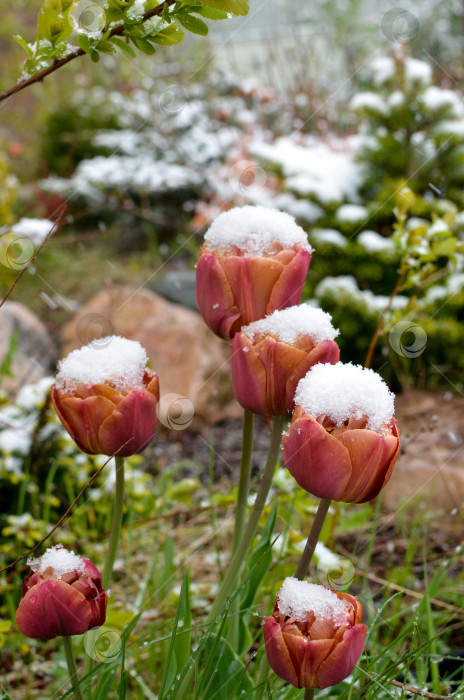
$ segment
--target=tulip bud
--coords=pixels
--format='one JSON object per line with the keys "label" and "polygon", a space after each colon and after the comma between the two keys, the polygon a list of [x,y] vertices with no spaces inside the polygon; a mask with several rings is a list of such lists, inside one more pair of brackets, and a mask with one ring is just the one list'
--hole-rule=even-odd
{"label": "tulip bud", "polygon": [[399,452],[400,443],[398,426],[393,416],[394,397],[380,376],[371,370],[339,362],[334,365],[317,365],[298,383],[292,420],[288,433],[283,439],[283,456],[285,465],[301,487],[317,497],[346,502],[366,502],[376,497],[389,479]]}
{"label": "tulip bud", "polygon": [[142,452],[151,441],[154,435],[157,418],[156,410],[159,399],[159,383],[157,374],[146,368],[147,354],[138,342],[114,336],[100,340],[100,347],[91,344],[72,352],[59,363],[59,371],[51,391],[51,396],[59,418],[80,449],[89,454],[117,455],[123,457]]}
{"label": "tulip bud", "polygon": [[102,578],[97,568],[89,561],[58,545],[46,550],[45,554],[36,559],[28,559],[27,563],[32,569],[24,582],[22,596],[16,615],[16,623],[20,632],[28,637],[46,640],[61,636],[80,635],[103,624],[106,616],[107,593],[102,589]]}
{"label": "tulip bud", "polygon": [[266,652],[270,666],[281,677],[298,688],[325,688],[339,683],[352,672],[361,654],[367,631],[366,625],[362,624],[362,607],[358,600],[352,596],[290,577],[286,579],[277,597],[273,614],[264,620],[263,627]]}
{"label": "tulip bud", "polygon": [[230,340],[241,328],[275,311],[299,303],[312,252],[305,233],[290,215],[279,211],[258,206],[245,206],[222,213],[213,223],[206,235],[197,266],[196,299],[198,307],[208,327],[219,336]]}
{"label": "tulip bud", "polygon": [[275,312],[269,316],[243,327],[241,331],[235,335],[232,344],[232,372],[235,397],[244,408],[255,413],[270,416],[286,416],[291,414],[297,384],[313,365],[320,363],[336,363],[339,359],[339,347],[334,341],[339,332],[332,327],[330,315],[319,309],[304,304]]}

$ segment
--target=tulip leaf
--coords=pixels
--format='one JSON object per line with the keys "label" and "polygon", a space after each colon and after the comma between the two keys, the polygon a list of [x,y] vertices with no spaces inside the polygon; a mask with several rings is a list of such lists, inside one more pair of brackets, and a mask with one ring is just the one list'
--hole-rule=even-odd
{"label": "tulip leaf", "polygon": [[254,686],[242,660],[233,650],[229,642],[218,635],[214,635],[207,641],[206,650],[212,658],[214,673],[202,674],[202,678],[209,678],[208,682],[201,695],[202,700],[222,700],[226,698],[240,698],[252,700],[254,691]]}
{"label": "tulip leaf", "polygon": [[159,696],[159,700],[163,700],[164,696],[170,689],[174,680],[176,673],[185,667],[190,656],[191,638],[191,634],[190,630],[191,624],[190,587],[189,572],[187,571],[184,576],[179,599],[174,625],[171,633],[170,644],[166,658]]}
{"label": "tulip leaf", "polygon": [[253,604],[260,586],[262,580],[272,565],[272,540],[277,517],[277,504],[275,504],[270,513],[267,521],[256,548],[248,559],[244,575],[249,574],[249,579],[245,587],[241,602],[241,610],[249,609]]}

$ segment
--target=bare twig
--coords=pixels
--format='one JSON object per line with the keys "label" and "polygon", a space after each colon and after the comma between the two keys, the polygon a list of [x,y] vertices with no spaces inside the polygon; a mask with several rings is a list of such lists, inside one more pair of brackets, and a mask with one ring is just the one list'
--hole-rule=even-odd
{"label": "bare twig", "polygon": [[[0,102],[5,100],[15,94],[21,91],[30,85],[42,81],[49,75],[76,58],[82,56],[87,52],[80,48],[74,52],[63,58],[55,61],[49,66],[30,77],[14,85],[0,94]],[[161,15],[164,9],[174,4],[176,0],[165,0],[154,8],[145,13],[140,23],[142,24],[152,17]],[[115,36],[125,36],[125,26],[123,24],[115,27],[111,30],[108,38]],[[102,35],[109,30],[107,26],[102,29]]]}
{"label": "bare twig", "polygon": [[424,697],[430,698],[433,700],[452,700],[452,697],[448,695],[441,695],[429,692],[425,690],[409,685],[405,685],[402,683],[393,679],[390,679],[382,675],[378,674],[374,672],[370,672],[372,676],[390,684],[403,689],[410,693]]}
{"label": "bare twig", "polygon": [[34,254],[24,266],[19,273],[3,298],[0,302],[0,308],[3,306],[15,288],[22,276],[25,272],[35,260],[40,252],[54,233],[58,230],[61,224],[66,206],[64,204],[59,211],[57,220],[41,244],[37,249]]}
{"label": "bare twig", "polygon": [[399,292],[404,278],[404,273],[402,273],[398,279],[387,304],[380,316],[375,330],[370,344],[364,365],[365,368],[369,368],[370,366],[377,341],[381,333],[385,316],[389,311],[395,298]]}

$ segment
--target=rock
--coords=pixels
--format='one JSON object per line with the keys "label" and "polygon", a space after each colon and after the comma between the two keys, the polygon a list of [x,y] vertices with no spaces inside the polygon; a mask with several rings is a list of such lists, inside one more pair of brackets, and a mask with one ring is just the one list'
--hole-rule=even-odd
{"label": "rock", "polygon": [[401,452],[389,483],[384,490],[382,507],[386,512],[395,513],[412,506],[428,512],[438,513],[440,519],[453,523],[462,522],[464,515],[464,398],[454,397],[422,391],[408,391],[398,396],[396,403],[396,416],[399,424],[402,443]]}
{"label": "rock", "polygon": [[0,378],[1,386],[10,396],[14,396],[25,384],[31,384],[36,382],[40,379],[53,373],[56,356],[54,345],[44,324],[27,307],[20,303],[8,300],[0,309],[0,365],[5,361],[13,343],[16,344],[15,335],[17,333],[17,347],[13,355],[10,367],[11,376],[4,376]]}
{"label": "rock", "polygon": [[156,287],[156,292],[169,300],[198,311],[195,299],[196,276],[194,271],[188,270],[180,270],[167,273]]}
{"label": "rock", "polygon": [[151,367],[157,371],[160,379],[161,395],[176,394],[189,400],[178,405],[179,410],[185,412],[183,419],[187,420],[192,401],[194,413],[194,423],[214,424],[229,418],[241,416],[242,412],[233,395],[229,357],[229,344],[213,335],[198,313],[167,301],[149,290],[136,290],[125,287],[101,292],[91,300],[62,331],[63,355],[96,339],[115,334],[139,341],[145,348],[149,357]]}

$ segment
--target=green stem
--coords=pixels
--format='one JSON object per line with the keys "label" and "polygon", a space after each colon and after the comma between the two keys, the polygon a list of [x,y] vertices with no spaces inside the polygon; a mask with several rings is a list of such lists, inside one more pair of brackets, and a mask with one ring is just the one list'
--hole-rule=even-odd
{"label": "green stem", "polygon": [[109,546],[107,556],[104,567],[102,577],[103,589],[107,588],[111,580],[113,569],[120,537],[122,521],[124,500],[124,458],[115,456],[116,480],[116,484],[114,502],[113,516],[109,542]]}
{"label": "green stem", "polygon": [[310,532],[301,558],[296,571],[295,577],[302,581],[306,575],[314,553],[323,525],[331,503],[331,499],[322,498],[320,502],[316,515],[312,524]]}
{"label": "green stem", "polygon": [[305,692],[304,700],[313,700],[314,696],[314,689],[308,688],[307,688]]}
{"label": "green stem", "polygon": [[235,518],[232,552],[233,555],[238,548],[243,532],[247,513],[251,466],[253,443],[254,414],[245,408],[244,413],[242,439],[242,451],[240,469],[239,485]]}
{"label": "green stem", "polygon": [[[111,579],[120,536],[122,522],[124,499],[124,457],[115,457],[116,480],[112,523],[111,527],[108,552],[104,566],[102,577],[102,584],[104,589],[107,589]],[[88,638],[88,648],[93,649],[96,643],[97,633],[94,629],[87,632]],[[88,653],[85,666],[85,671],[86,675],[92,670],[94,659],[93,655]]]}
{"label": "green stem", "polygon": [[[251,470],[253,440],[254,414],[246,409],[244,413],[242,439],[242,450],[238,493],[235,517],[232,551],[232,556],[236,552],[243,534],[248,507],[248,500]],[[238,595],[231,605],[229,617],[229,623],[228,638],[233,649],[238,652],[239,637],[240,597]],[[234,588],[239,584],[240,569],[236,573],[236,578],[232,587]]]}
{"label": "green stem", "polygon": [[76,662],[73,647],[72,637],[68,636],[62,636],[67,664],[71,683],[73,687],[73,692],[75,700],[84,700],[84,696],[81,687],[77,685],[79,680],[77,670]]}
{"label": "green stem", "polygon": [[251,514],[240,542],[230,562],[225,576],[207,619],[207,624],[214,622],[232,591],[254,537],[272,482],[279,454],[282,430],[285,418],[274,417],[273,422],[270,446],[262,478],[259,487],[257,495]]}

